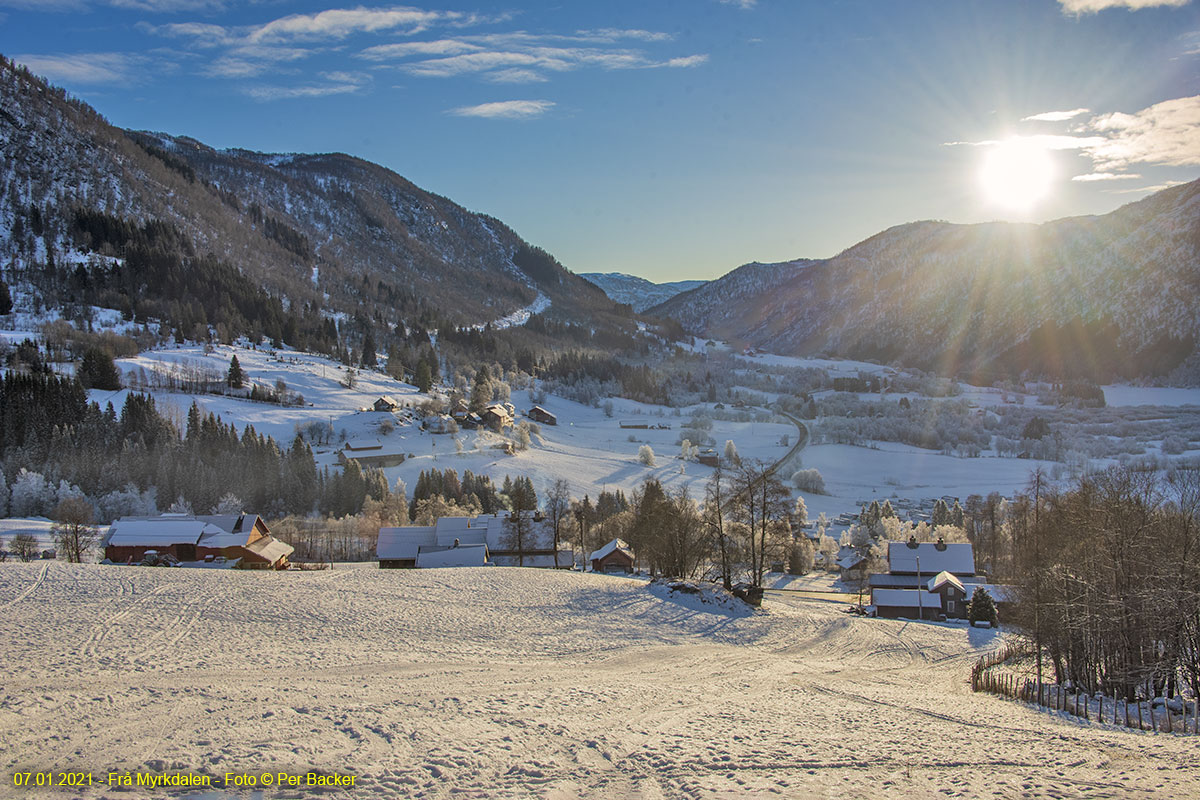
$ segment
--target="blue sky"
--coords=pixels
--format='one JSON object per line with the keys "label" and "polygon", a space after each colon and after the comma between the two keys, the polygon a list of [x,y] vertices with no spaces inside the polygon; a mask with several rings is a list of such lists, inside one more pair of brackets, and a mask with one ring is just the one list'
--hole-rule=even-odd
{"label": "blue sky", "polygon": [[[0,51],[81,96],[118,126],[191,136],[213,146],[284,152],[345,152],[378,162],[431,191],[503,220],[575,271],[624,271],[659,281],[715,277],[744,262],[829,256],[889,226],[918,219],[1042,221],[1069,215],[1107,212],[1159,187],[1200,177],[1200,0],[689,0],[501,3],[464,0],[415,4],[206,0],[0,0]],[[1007,160],[980,178],[988,159],[1016,152]]]}

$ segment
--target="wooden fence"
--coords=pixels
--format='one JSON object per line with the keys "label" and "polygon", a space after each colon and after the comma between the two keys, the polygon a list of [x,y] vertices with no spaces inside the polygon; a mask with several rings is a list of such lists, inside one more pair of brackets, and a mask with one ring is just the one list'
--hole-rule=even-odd
{"label": "wooden fence", "polygon": [[[1081,718],[1129,728],[1158,732],[1200,735],[1200,706],[1195,698],[1188,700],[1181,695],[1158,708],[1150,701],[1127,702],[1121,699],[1075,691],[1063,685],[1043,682],[1014,672],[999,670],[1012,659],[1031,654],[1026,648],[1008,647],[981,657],[971,670],[972,691],[989,693],[1068,713]],[[1179,708],[1171,709],[1172,703]]]}

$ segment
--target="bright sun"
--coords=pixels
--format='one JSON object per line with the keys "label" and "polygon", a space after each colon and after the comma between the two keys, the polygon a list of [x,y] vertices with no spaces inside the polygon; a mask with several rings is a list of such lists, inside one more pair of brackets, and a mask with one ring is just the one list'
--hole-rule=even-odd
{"label": "bright sun", "polygon": [[1013,211],[1028,211],[1049,193],[1055,173],[1054,165],[1046,149],[1026,140],[1015,138],[994,145],[987,154],[980,175],[981,186],[989,201]]}

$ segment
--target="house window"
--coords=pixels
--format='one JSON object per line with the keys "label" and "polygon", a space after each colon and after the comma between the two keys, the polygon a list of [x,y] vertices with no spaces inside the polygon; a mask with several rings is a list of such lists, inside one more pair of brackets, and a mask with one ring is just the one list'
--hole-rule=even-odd
{"label": "house window", "polygon": [[947,602],[947,613],[956,613],[956,602],[952,600]]}

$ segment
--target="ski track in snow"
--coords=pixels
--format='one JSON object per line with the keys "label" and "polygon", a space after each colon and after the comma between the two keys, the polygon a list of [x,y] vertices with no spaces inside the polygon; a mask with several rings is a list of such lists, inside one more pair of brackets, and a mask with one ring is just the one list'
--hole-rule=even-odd
{"label": "ski track in snow", "polygon": [[[765,612],[719,610],[622,578],[509,568],[403,571],[341,566],[325,573],[259,573],[55,564],[0,564],[0,603],[6,603],[8,629],[0,644],[0,757],[6,777],[22,770],[89,769],[102,779],[108,771],[297,772],[320,770],[358,775],[358,787],[323,792],[323,798],[480,798],[985,797],[1200,797],[1195,738],[1123,731],[969,692],[971,659],[999,644],[997,633],[951,626],[849,617],[836,604],[770,592]],[[198,795],[95,787],[77,794],[23,789],[21,797],[138,798]],[[205,797],[251,797],[235,791]],[[280,789],[269,797],[303,797]]]}

